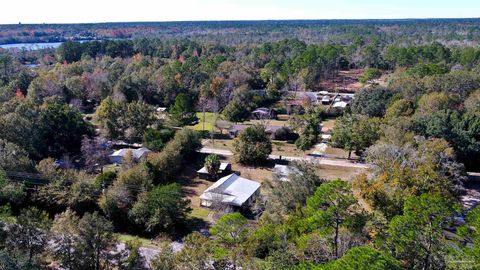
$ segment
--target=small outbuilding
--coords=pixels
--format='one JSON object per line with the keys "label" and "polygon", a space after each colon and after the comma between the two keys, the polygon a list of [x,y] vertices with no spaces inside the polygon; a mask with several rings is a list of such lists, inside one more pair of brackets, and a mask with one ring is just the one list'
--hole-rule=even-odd
{"label": "small outbuilding", "polygon": [[208,207],[212,207],[217,203],[226,205],[232,208],[240,208],[249,206],[260,193],[260,183],[241,177],[234,173],[220,179],[208,188],[205,191],[200,197],[201,203],[200,201],[201,206]]}
{"label": "small outbuilding", "polygon": [[262,107],[263,108],[258,108],[251,113],[252,119],[272,119],[276,118],[276,112],[273,110],[268,108]]}
{"label": "small outbuilding", "polygon": [[[230,163],[226,163],[222,162],[220,165],[218,175],[223,176],[230,173],[232,171]],[[212,178],[212,176],[208,171],[206,167],[202,167],[201,169],[197,171],[198,176],[202,179],[211,180]]]}
{"label": "small outbuilding", "polygon": [[333,108],[337,108],[344,109],[349,105],[347,102],[342,101],[338,101],[333,104]]}
{"label": "small outbuilding", "polygon": [[167,112],[167,108],[165,107],[157,107],[156,110],[157,113],[166,113]]}

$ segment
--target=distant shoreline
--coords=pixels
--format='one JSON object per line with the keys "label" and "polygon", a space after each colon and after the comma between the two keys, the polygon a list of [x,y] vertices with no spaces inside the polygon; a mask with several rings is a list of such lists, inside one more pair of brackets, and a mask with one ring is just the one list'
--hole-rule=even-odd
{"label": "distant shoreline", "polygon": [[278,19],[246,20],[189,20],[167,21],[135,21],[89,22],[67,23],[56,22],[54,23],[0,23],[0,29],[4,26],[48,26],[71,25],[95,25],[118,24],[166,24],[205,23],[243,23],[247,22],[254,23],[267,23],[278,22],[297,23],[301,22],[306,23],[333,22],[350,22],[354,23],[363,22],[397,22],[420,21],[447,21],[470,20],[480,20],[480,17],[474,17],[470,18],[466,17],[453,17],[449,18],[372,18],[350,19],[284,19],[286,20]]}

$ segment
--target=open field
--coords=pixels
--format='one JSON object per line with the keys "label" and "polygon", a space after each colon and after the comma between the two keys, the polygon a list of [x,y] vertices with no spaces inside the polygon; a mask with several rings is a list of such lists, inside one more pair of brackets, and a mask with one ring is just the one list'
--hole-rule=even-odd
{"label": "open field", "polygon": [[[364,71],[363,69],[352,69],[350,70],[341,70],[335,78],[326,80],[320,82],[320,89],[333,92],[356,92],[369,85],[362,84],[359,80]],[[383,71],[380,78],[374,80],[374,83],[382,86],[386,86],[390,73]]]}
{"label": "open field", "polygon": [[188,126],[191,128],[199,131],[204,130],[211,131],[212,129],[215,117],[214,113],[209,112],[205,112],[205,120],[204,118],[204,114],[201,112],[197,112],[196,114],[198,119],[198,123],[197,124],[193,126]]}
{"label": "open field", "polygon": [[[188,126],[188,127],[198,131],[204,130],[211,131],[214,124],[215,117],[214,113],[208,112],[205,113],[205,120],[204,122],[203,112],[197,112],[196,114],[198,119],[198,123],[196,125]],[[275,119],[263,121],[259,120],[248,120],[244,122],[239,123],[237,124],[248,125],[252,125],[262,123],[266,123],[267,125],[278,126],[287,126],[288,124],[287,120],[273,120]],[[217,121],[218,120],[223,120],[222,116],[219,113]],[[216,128],[215,130],[216,132],[220,132],[221,131]]]}
{"label": "open field", "polygon": [[363,69],[352,69],[345,71],[339,71],[338,75],[335,78],[322,81],[320,84],[320,89],[328,91],[343,91],[354,92],[359,90],[363,86],[359,81],[359,77],[363,74]]}

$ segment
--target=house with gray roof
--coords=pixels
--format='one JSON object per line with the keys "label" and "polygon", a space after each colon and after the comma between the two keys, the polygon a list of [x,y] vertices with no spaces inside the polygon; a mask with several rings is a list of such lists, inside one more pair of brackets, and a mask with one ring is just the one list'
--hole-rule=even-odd
{"label": "house with gray roof", "polygon": [[125,157],[130,150],[131,152],[134,160],[138,162],[142,159],[147,157],[147,155],[151,152],[149,149],[145,148],[132,149],[130,148],[124,148],[119,150],[118,150],[113,153],[109,155],[109,159],[110,163],[114,163],[121,164],[123,163],[124,156]]}

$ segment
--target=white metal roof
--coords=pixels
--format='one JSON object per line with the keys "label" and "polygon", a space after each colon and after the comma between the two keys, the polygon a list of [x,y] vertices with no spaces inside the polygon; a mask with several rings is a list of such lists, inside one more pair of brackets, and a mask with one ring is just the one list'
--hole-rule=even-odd
{"label": "white metal roof", "polygon": [[335,108],[345,108],[348,104],[347,102],[341,101],[337,101],[339,102],[335,102],[333,106]]}
{"label": "white metal roof", "polygon": [[[223,162],[220,164],[219,171],[223,171],[227,169],[227,166],[231,165],[229,163],[225,163]],[[208,169],[207,171],[206,167],[202,167],[201,169],[196,172],[199,173],[208,173]]]}
{"label": "white metal roof", "polygon": [[217,199],[225,203],[236,206],[242,206],[260,187],[260,183],[247,179],[241,177],[236,174],[231,174],[227,176],[220,179],[207,189],[199,198],[212,201]]}
{"label": "white metal roof", "polygon": [[330,140],[332,136],[331,134],[322,134],[321,137],[322,140]]}
{"label": "white metal roof", "polygon": [[123,157],[129,149],[130,151],[131,149],[124,148],[126,149],[121,149],[116,151],[110,155],[112,157],[119,156]]}
{"label": "white metal roof", "polygon": [[139,159],[140,158],[146,153],[152,152],[148,149],[146,148],[132,149],[128,148],[124,148],[119,150],[118,150],[111,154],[110,157],[124,157],[128,151],[132,151],[132,154],[135,159]]}

